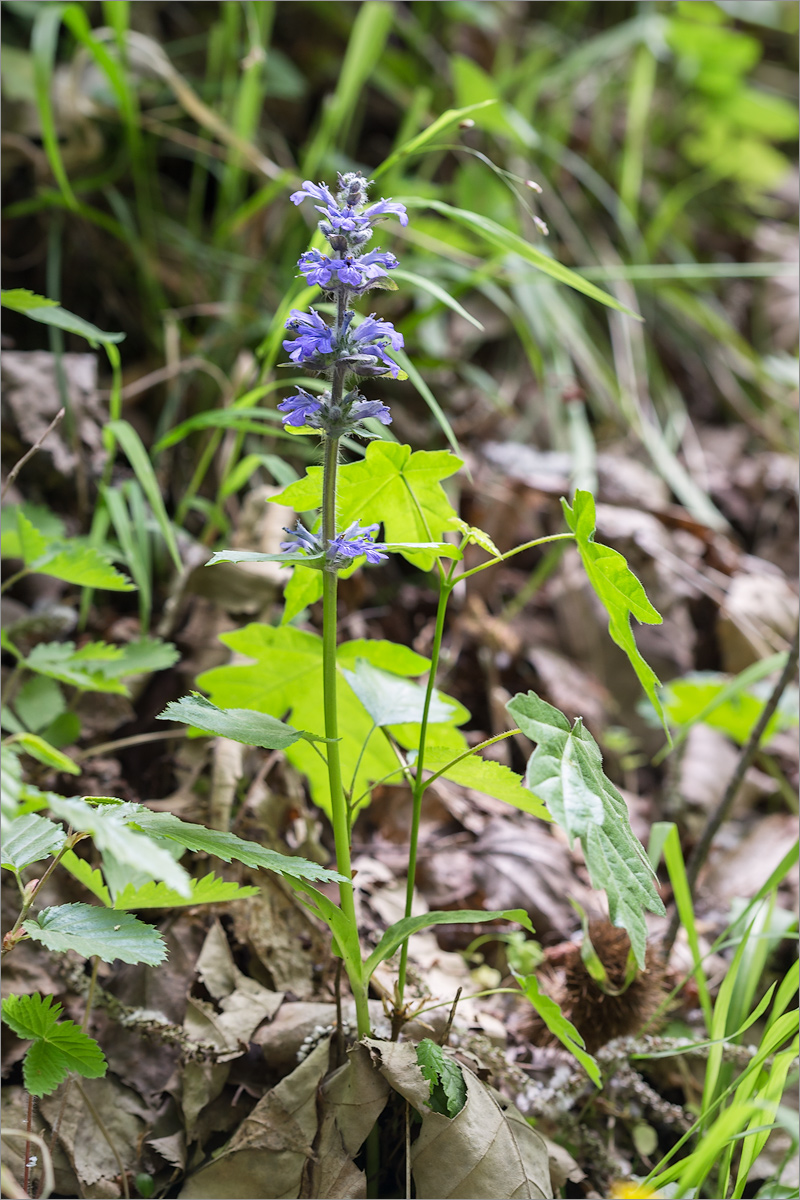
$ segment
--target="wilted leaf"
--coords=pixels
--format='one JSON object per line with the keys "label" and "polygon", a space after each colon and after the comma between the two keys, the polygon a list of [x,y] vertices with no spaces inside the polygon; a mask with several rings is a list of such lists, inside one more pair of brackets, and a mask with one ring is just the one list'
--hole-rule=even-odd
{"label": "wilted leaf", "polygon": [[142,962],[154,966],[163,961],[167,954],[165,943],[155,928],[142,922],[130,914],[92,905],[73,903],[41,910],[36,918],[25,921],[22,927],[31,938],[58,952],[74,950],[86,958],[96,955],[106,962],[122,961],[133,964]]}
{"label": "wilted leaf", "polygon": [[624,799],[603,772],[601,751],[579,717],[571,729],[566,716],[532,692],[517,695],[507,707],[520,729],[538,744],[527,765],[526,786],[547,804],[550,810],[571,841],[579,836],[593,886],[606,889],[611,922],[627,930],[640,969],[644,969],[647,932],[642,909],[661,914],[665,911],[654,885],[654,872],[641,845],[632,832]]}

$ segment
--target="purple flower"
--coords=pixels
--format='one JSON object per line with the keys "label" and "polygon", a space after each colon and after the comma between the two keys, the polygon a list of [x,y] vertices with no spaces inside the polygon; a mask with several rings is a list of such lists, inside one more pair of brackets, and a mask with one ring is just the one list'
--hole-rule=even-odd
{"label": "purple flower", "polygon": [[287,414],[281,419],[284,425],[300,427],[308,423],[311,417],[319,412],[322,407],[320,400],[307,393],[304,389],[300,388],[298,393],[284,400],[277,406],[279,410]]}
{"label": "purple flower", "polygon": [[303,182],[301,189],[291,194],[290,199],[295,205],[299,205],[304,199],[309,198],[320,201],[332,209],[337,209],[338,206],[334,197],[327,185],[323,184],[318,185],[308,180]]}
{"label": "purple flower", "polygon": [[385,366],[394,379],[398,375],[399,367],[388,355],[385,348],[388,342],[394,350],[400,350],[404,344],[403,336],[389,322],[378,319],[371,313],[350,336],[354,352],[349,358],[354,372],[361,375],[386,374]]}
{"label": "purple flower", "polygon": [[382,199],[372,205],[364,211],[363,216],[373,223],[385,216],[392,215],[396,215],[400,223],[404,227],[408,225],[408,217],[406,208],[402,203],[391,200]]}
{"label": "purple flower", "polygon": [[333,350],[333,331],[323,320],[313,308],[308,315],[298,310],[291,310],[290,318],[286,323],[286,328],[295,331],[297,335],[295,339],[285,339],[282,344],[294,363],[302,363],[318,357],[330,354]]}
{"label": "purple flower", "polygon": [[322,554],[322,546],[319,537],[312,534],[298,521],[295,531],[285,528],[285,532],[294,540],[280,543],[280,550],[285,551],[292,551],[303,550],[306,554],[317,555]]}
{"label": "purple flower", "polygon": [[351,336],[360,343],[373,339],[388,339],[393,349],[398,350],[404,347],[404,339],[402,334],[398,332],[390,322],[377,318],[374,313],[364,319]]}
{"label": "purple flower", "polygon": [[348,559],[365,555],[368,562],[376,564],[388,557],[384,552],[387,548],[385,544],[374,542],[374,534],[379,530],[379,525],[375,524],[361,528],[358,519],[342,533],[337,535],[330,543],[327,552],[327,557],[332,560],[342,557]]}
{"label": "purple flower", "polygon": [[388,252],[372,251],[360,257],[350,255],[334,258],[330,258],[313,248],[301,255],[298,264],[308,283],[330,290],[338,285],[347,287],[358,292],[366,290],[374,280],[386,276],[388,270],[394,269],[398,265],[396,257]]}
{"label": "purple flower", "polygon": [[350,419],[358,422],[371,417],[386,425],[390,424],[392,419],[389,408],[381,401],[374,401],[360,400],[354,402],[349,413]]}

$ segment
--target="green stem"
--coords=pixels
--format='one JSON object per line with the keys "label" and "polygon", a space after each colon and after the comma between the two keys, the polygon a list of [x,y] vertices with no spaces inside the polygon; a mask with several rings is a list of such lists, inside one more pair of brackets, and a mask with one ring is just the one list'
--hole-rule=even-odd
{"label": "green stem", "polygon": [[[343,787],[338,737],[336,641],[337,633],[337,570],[326,563],[323,568],[323,694],[325,734],[329,740],[327,746],[327,761],[331,798],[331,815],[336,850],[337,870],[349,881],[352,876],[348,809]],[[327,438],[325,442],[323,477],[322,532],[323,545],[327,546],[335,538],[336,504],[336,477],[338,461],[338,439]],[[367,988],[360,970],[357,976],[348,962],[348,973],[356,1007],[357,1024],[359,1036],[367,1036],[371,1033],[367,999]],[[351,883],[340,883],[340,906],[346,919],[357,929],[353,888]],[[341,390],[341,377],[333,381]]]}
{"label": "green stem", "polygon": [[[412,794],[412,812],[405,911],[405,919],[411,916],[417,857],[422,798],[426,785],[422,776],[430,708],[434,691],[443,634],[446,609],[452,587],[449,578],[441,583],[431,655],[431,663],[421,723],[418,755],[415,766],[416,776]],[[399,968],[397,994],[397,1010],[402,1010],[407,971],[408,949],[408,938],[402,945]]]}

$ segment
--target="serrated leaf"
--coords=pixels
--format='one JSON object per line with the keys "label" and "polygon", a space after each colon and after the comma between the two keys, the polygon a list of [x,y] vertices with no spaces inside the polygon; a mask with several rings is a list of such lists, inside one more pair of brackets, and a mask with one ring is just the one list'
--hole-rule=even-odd
{"label": "serrated leaf", "polygon": [[594,540],[596,518],[594,497],[588,492],[577,489],[571,507],[563,497],[562,506],[567,523],[575,535],[577,545],[589,582],[609,614],[609,632],[612,639],[626,654],[669,737],[669,730],[657,692],[659,680],[636,646],[630,622],[631,614],[641,623],[661,624],[662,617],[650,602],[641,583],[628,566],[624,556],[609,547],[597,544]]}
{"label": "serrated leaf", "polygon": [[261,867],[291,878],[319,881],[339,882],[343,879],[337,872],[324,868],[301,857],[289,856],[270,850],[255,842],[245,840],[227,832],[209,829],[204,826],[184,821],[170,813],[152,811],[138,805],[134,818],[136,826],[145,832],[161,838],[168,838],[191,850],[206,852],[228,862],[234,859],[252,867]]}
{"label": "serrated leaf", "polygon": [[63,829],[48,819],[30,813],[3,821],[2,866],[17,873],[33,863],[41,861],[58,853],[66,839]]}
{"label": "serrated leaf", "polygon": [[[323,687],[321,637],[289,626],[276,627],[254,623],[236,632],[222,635],[221,640],[237,653],[251,657],[255,663],[214,668],[200,676],[197,681],[220,707],[244,707],[282,718],[287,712],[297,727],[319,728]],[[340,670],[337,679],[337,698],[339,717],[339,747],[345,783],[349,787],[355,773],[353,795],[358,798],[374,782],[398,769],[397,758],[383,736],[369,736],[374,724]],[[381,669],[403,677],[420,675],[428,670],[431,662],[405,647],[381,640],[356,639],[337,647],[337,666],[352,670],[360,656]],[[308,777],[314,802],[329,811],[330,789],[327,767],[314,749],[301,740],[285,750],[289,761]],[[397,735],[402,745],[415,744],[416,725],[407,739],[403,730]],[[459,736],[461,749],[465,748],[464,738]]]}
{"label": "serrated leaf", "polygon": [[139,805],[109,805],[96,808],[79,798],[52,797],[50,803],[51,810],[77,830],[90,833],[99,851],[111,855],[119,862],[139,871],[146,870],[151,878],[163,881],[186,897],[191,894],[191,880],[186,870],[177,863],[167,849],[145,835],[130,828],[134,812],[138,814]]}
{"label": "serrated leaf", "polygon": [[119,648],[122,652],[113,665],[105,668],[106,673],[121,679],[168,669],[180,660],[180,652],[175,645],[156,637],[144,636]]}
{"label": "serrated leaf", "polygon": [[[342,673],[377,726],[387,726],[405,723],[420,723],[423,716],[426,689],[406,678],[386,672],[374,666],[365,658],[357,658],[354,670],[342,669]],[[428,715],[430,723],[450,723],[456,716],[456,702],[434,691]]]}
{"label": "serrated leaf", "polygon": [[425,1037],[416,1046],[416,1058],[424,1076],[431,1085],[431,1094],[429,1104],[434,1111],[451,1118],[455,1117],[463,1108],[467,1099],[467,1090],[462,1069],[438,1044]]}
{"label": "serrated leaf", "polygon": [[11,557],[18,558],[23,557],[18,527],[18,516],[21,512],[42,536],[48,541],[64,541],[66,536],[65,525],[62,519],[45,506],[26,502],[20,505],[9,504],[4,506],[3,511],[2,531],[0,535],[0,553],[3,558]]}
{"label": "serrated leaf", "polygon": [[501,557],[501,552],[487,533],[478,527],[468,525],[466,521],[460,520],[456,527],[465,538],[467,542],[477,545],[493,557]]}
{"label": "serrated leaf", "polygon": [[112,908],[112,899],[101,872],[98,868],[93,868],[91,864],[71,850],[66,850],[60,861],[60,865],[66,869],[89,891],[98,898],[105,907]]}
{"label": "serrated leaf", "polygon": [[179,907],[201,904],[224,903],[247,898],[259,894],[259,888],[254,886],[243,886],[219,878],[213,872],[197,880],[191,880],[191,894],[188,898],[183,896],[163,883],[150,882],[137,888],[130,884],[116,896],[113,905],[114,910],[131,910]]}
{"label": "serrated leaf", "polygon": [[550,997],[544,994],[540,989],[535,975],[521,976],[512,967],[512,972],[527,998],[548,1028],[554,1035],[584,1068],[592,1081],[599,1088],[603,1087],[599,1066],[595,1060],[585,1049],[584,1040],[573,1024],[563,1015],[558,1004]]}
{"label": "serrated leaf", "polygon": [[22,1039],[34,1041],[23,1060],[23,1082],[28,1092],[37,1097],[49,1094],[56,1089],[69,1073],[74,1072],[85,1078],[97,1078],[105,1076],[107,1064],[99,1045],[71,1020],[57,1021],[63,1007],[51,996],[43,997],[35,993],[30,995],[10,996],[2,1001],[2,1018]]}
{"label": "serrated leaf", "polygon": [[643,908],[662,915],[665,910],[654,885],[654,874],[643,848],[632,832],[624,799],[603,772],[601,751],[579,717],[571,729],[565,715],[531,692],[517,695],[506,707],[522,731],[538,744],[528,762],[525,785],[545,803],[572,843],[576,836],[581,842],[593,887],[606,889],[611,922],[627,931],[640,969],[644,969],[646,933]]}
{"label": "serrated leaf", "polygon": [[134,584],[114,568],[109,557],[93,547],[81,542],[64,542],[59,539],[52,539],[40,531],[21,509],[16,512],[16,520],[19,552],[26,566],[30,571],[46,574],[67,582],[117,591],[133,590]]}
{"label": "serrated leaf", "polygon": [[96,955],[109,964],[118,960],[131,964],[142,963],[155,967],[167,957],[167,946],[156,929],[128,913],[80,903],[73,903],[41,910],[36,918],[25,921],[22,927],[31,938],[58,952],[73,950],[87,958]]}
{"label": "serrated leaf", "polygon": [[14,311],[25,313],[32,309],[47,307],[59,307],[59,302],[39,295],[26,288],[16,288],[12,289],[3,289],[0,293],[0,304]]}
{"label": "serrated leaf", "polygon": [[213,735],[222,736],[247,745],[271,749],[285,749],[302,738],[308,741],[324,742],[326,738],[299,730],[266,714],[243,708],[220,709],[198,693],[194,691],[191,695],[169,703],[157,719],[179,721]]}
{"label": "serrated leaf", "polygon": [[506,802],[519,809],[528,812],[548,822],[552,821],[552,817],[540,799],[525,786],[523,777],[501,763],[472,754],[450,765],[454,755],[446,747],[432,746],[425,749],[424,770],[441,773],[443,777],[464,786]]}
{"label": "serrated leaf", "polygon": [[[340,527],[345,528],[358,518],[364,524],[379,522],[384,526],[383,541],[394,544],[442,542],[444,531],[454,528],[458,519],[441,485],[441,480],[453,474],[463,465],[461,460],[449,451],[420,451],[412,453],[410,447],[376,440],[368,446],[363,460],[340,467],[337,500],[337,519]],[[311,467],[304,478],[291,485],[270,501],[292,507],[299,513],[320,507],[322,488],[322,467]],[[400,549],[405,558],[423,570],[431,570],[437,555],[433,551]]]}
{"label": "serrated leaf", "polygon": [[40,762],[62,772],[74,775],[81,775],[81,769],[73,760],[51,745],[38,734],[23,732],[14,735],[14,744],[18,745],[27,753]]}
{"label": "serrated leaf", "polygon": [[378,965],[393,954],[404,941],[421,929],[443,924],[471,924],[503,919],[519,923],[531,933],[535,932],[525,909],[502,910],[504,911],[462,910],[450,912],[431,912],[402,919],[389,927],[364,965],[364,976],[367,981]]}
{"label": "serrated leaf", "polygon": [[[128,695],[127,688],[116,679],[107,677],[103,668],[107,659],[103,652],[104,643],[94,643],[77,651],[73,642],[50,642],[37,644],[24,661],[25,668],[83,690]],[[92,657],[90,650],[97,646],[96,657]],[[107,650],[117,650],[114,646]]]}

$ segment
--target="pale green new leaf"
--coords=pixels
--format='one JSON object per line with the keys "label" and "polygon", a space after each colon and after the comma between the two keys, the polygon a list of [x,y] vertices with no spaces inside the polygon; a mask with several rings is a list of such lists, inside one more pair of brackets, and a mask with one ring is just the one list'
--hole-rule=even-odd
{"label": "pale green new leaf", "polygon": [[431,1089],[429,1104],[432,1110],[450,1118],[456,1116],[463,1108],[467,1099],[467,1090],[461,1066],[445,1053],[440,1045],[428,1038],[420,1040],[416,1048],[416,1058],[423,1075],[430,1085]]}
{"label": "pale green new leaf", "polygon": [[512,972],[527,998],[546,1026],[584,1068],[592,1081],[598,1088],[602,1087],[601,1073],[597,1062],[585,1049],[585,1043],[580,1033],[570,1021],[563,1015],[558,1004],[550,997],[541,992],[535,974],[524,976],[517,973],[512,968]]}
{"label": "pale green new leaf", "polygon": [[243,708],[232,708],[220,709],[197,692],[170,703],[157,719],[179,721],[213,735],[225,737],[244,744],[269,749],[285,749],[302,738],[308,741],[324,742],[326,738],[299,730],[266,714]]}
{"label": "pale green new leaf", "polygon": [[101,853],[108,853],[118,862],[138,871],[145,870],[154,879],[163,881],[187,898],[191,893],[191,880],[189,874],[172,856],[168,850],[144,834],[129,827],[135,818],[138,824],[139,806],[127,804],[93,806],[78,798],[53,797],[50,801],[50,808],[56,815],[70,824],[73,829],[90,833],[96,846]]}
{"label": "pale green new leaf", "polygon": [[14,735],[13,741],[36,760],[61,772],[76,775],[81,774],[81,768],[68,756],[54,747],[38,734],[24,732]]}
{"label": "pale green new leaf", "polygon": [[135,806],[136,810],[133,819],[138,829],[160,838],[167,838],[191,850],[208,853],[228,862],[234,859],[252,867],[260,867],[291,878],[337,882],[343,878],[335,871],[324,868],[301,857],[289,856],[268,849],[255,842],[242,839],[229,832],[214,830],[201,825],[184,821],[170,813],[153,811],[141,806]]}
{"label": "pale green new leaf", "polygon": [[145,637],[124,646],[116,646],[101,642],[88,643],[78,650],[73,642],[58,642],[41,643],[34,647],[27,659],[22,660],[28,669],[84,690],[129,695],[129,690],[121,680],[140,674],[165,669],[177,662],[179,654],[175,646],[155,638]]}
{"label": "pale green new leaf", "polygon": [[99,899],[104,906],[109,908],[113,907],[110,893],[104,881],[102,873],[98,868],[93,868],[87,860],[80,857],[71,850],[66,850],[60,861],[60,865],[67,869],[84,887]]}
{"label": "pale green new leaf", "polygon": [[109,558],[95,548],[82,543],[70,543],[52,540],[41,533],[22,511],[18,509],[16,516],[19,545],[26,568],[34,572],[46,574],[67,582],[115,591],[130,591],[135,587],[128,579],[114,568]]}
{"label": "pale green new leaf", "polygon": [[626,654],[660,719],[669,737],[669,731],[657,691],[659,680],[638,650],[631,627],[630,616],[634,616],[640,623],[661,624],[662,617],[650,602],[641,583],[630,569],[624,557],[609,547],[598,545],[594,540],[596,516],[594,499],[590,492],[579,490],[575,492],[572,508],[562,497],[562,506],[568,525],[575,535],[578,547],[590,584],[609,614],[609,632],[613,640]]}
{"label": "pale green new leaf", "polygon": [[525,909],[512,909],[502,911],[460,910],[449,912],[431,912],[401,919],[387,929],[377,946],[364,964],[364,977],[367,981],[380,963],[388,958],[412,935],[422,929],[442,924],[466,924],[481,923],[503,919],[519,923],[531,933],[535,932]]}
{"label": "pale green new leaf", "polygon": [[472,754],[453,762],[454,754],[446,747],[432,746],[425,749],[424,769],[441,775],[445,778],[466,787],[503,801],[548,822],[552,821],[552,817],[539,798],[525,786],[523,777],[501,763]]}
{"label": "pale green new leaf", "polygon": [[[448,451],[419,451],[412,453],[409,446],[375,440],[368,446],[363,460],[340,467],[337,503],[337,520],[340,528],[345,528],[358,518],[363,525],[379,522],[384,526],[383,540],[390,544],[442,542],[444,531],[457,527],[458,519],[441,485],[441,481],[455,473],[463,464],[457,456]],[[304,477],[270,500],[304,512],[321,507],[322,467],[310,467]],[[423,570],[430,570],[437,556],[435,551],[398,549],[408,560]]]}
{"label": "pale green new leaf", "polygon": [[[426,689],[412,681],[379,669],[363,658],[357,658],[354,671],[342,668],[342,673],[377,726],[387,726],[406,723],[418,723],[422,721]],[[429,711],[429,722],[434,723],[449,723],[457,719],[456,703],[434,690]]]}
{"label": "pale green new leaf", "polygon": [[33,1096],[41,1097],[54,1091],[70,1072],[74,1072],[85,1078],[97,1078],[105,1076],[107,1065],[104,1056],[97,1043],[72,1021],[58,1022],[63,1007],[50,996],[44,997],[36,993],[29,995],[12,995],[2,1001],[2,1019],[21,1039],[33,1041],[23,1061],[23,1080],[26,1090]]}
{"label": "pale green new leaf", "polygon": [[130,883],[115,898],[113,905],[114,910],[131,910],[169,908],[191,906],[199,904],[224,903],[247,898],[259,894],[259,888],[254,886],[242,886],[232,881],[225,881],[212,873],[191,882],[191,893],[189,897],[185,897],[162,882],[150,882],[138,887]]}
{"label": "pale green new leaf", "polygon": [[45,676],[34,675],[26,680],[15,695],[13,702],[14,710],[27,729],[37,732],[47,728],[56,718],[66,711],[66,705],[62,691],[57,682]]}
{"label": "pale green new leaf", "polygon": [[35,918],[25,921],[22,927],[29,937],[45,945],[48,949],[62,953],[71,949],[87,958],[96,955],[109,964],[118,959],[129,964],[143,963],[155,967],[167,957],[166,945],[156,929],[128,913],[80,903],[74,903],[42,909]]}
{"label": "pale green new leaf", "polygon": [[35,320],[78,335],[86,339],[91,345],[120,343],[126,337],[124,333],[108,333],[61,307],[58,302],[35,294],[26,289],[11,289],[0,292],[0,302],[2,306],[24,314]]}
{"label": "pale green new leaf", "polygon": [[624,799],[603,772],[601,751],[579,717],[571,729],[566,716],[531,692],[516,695],[507,708],[523,733],[539,744],[527,763],[526,786],[547,805],[552,815],[566,832],[571,844],[575,837],[580,838],[593,886],[606,889],[610,920],[628,932],[639,969],[644,969],[647,931],[642,909],[661,914],[665,911],[655,887],[653,870],[643,848],[632,832]]}
{"label": "pale green new leaf", "polygon": [[48,858],[58,853],[66,839],[63,829],[48,819],[30,813],[11,819],[5,819],[3,823],[2,866],[17,873],[32,864]]}
{"label": "pale green new leaf", "polygon": [[[313,728],[319,724],[323,686],[322,667],[322,641],[317,635],[288,626],[277,627],[255,623],[221,637],[224,643],[237,653],[251,657],[253,664],[217,667],[200,676],[197,684],[210,693],[212,701],[221,707],[245,707],[280,718],[288,714],[295,727]],[[355,772],[353,795],[358,798],[375,781],[380,780],[398,769],[397,758],[383,736],[370,736],[374,723],[342,673],[342,668],[353,670],[359,657],[367,660],[374,666],[400,677],[420,676],[430,668],[430,661],[405,647],[377,639],[355,639],[337,648],[337,699],[339,718],[339,747],[344,779],[348,788]],[[285,750],[288,760],[309,779],[314,802],[329,810],[330,788],[327,767],[312,746],[301,740]],[[416,745],[418,726],[396,731],[402,746]],[[464,739],[459,735],[459,749],[465,749]]]}

